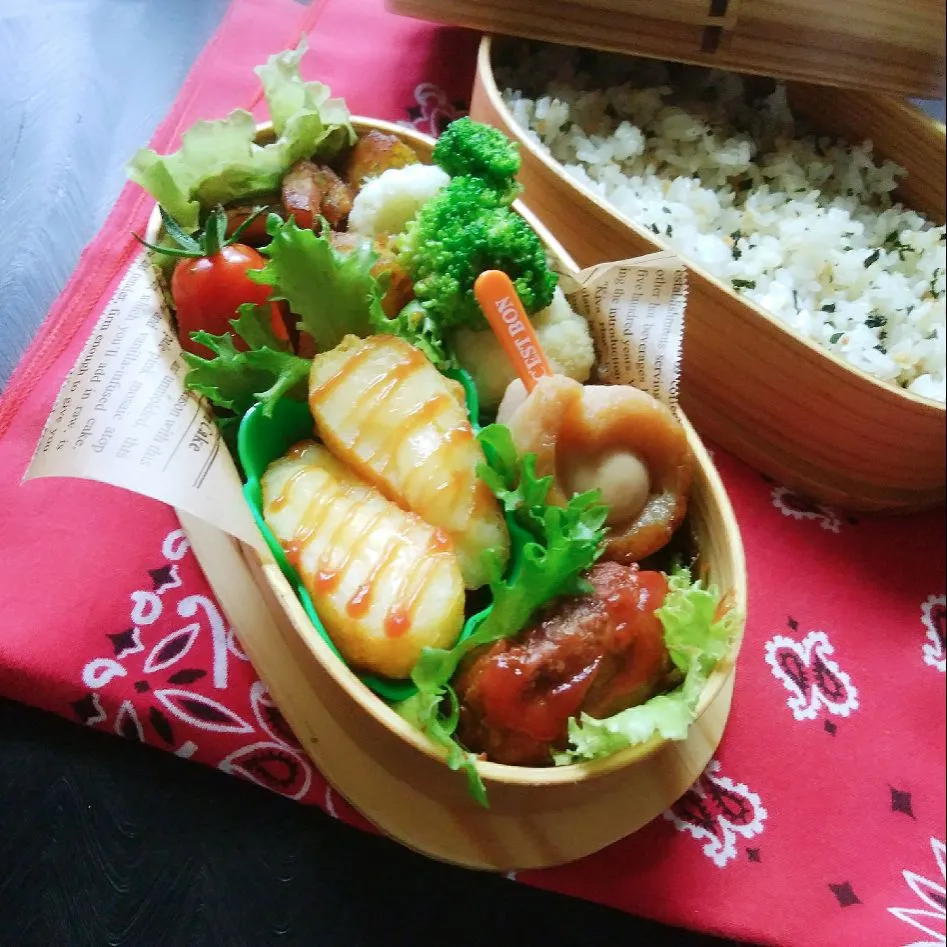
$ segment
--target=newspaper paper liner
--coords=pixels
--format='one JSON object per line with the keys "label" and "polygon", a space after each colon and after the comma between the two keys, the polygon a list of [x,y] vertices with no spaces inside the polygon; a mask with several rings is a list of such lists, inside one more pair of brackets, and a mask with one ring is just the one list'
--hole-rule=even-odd
{"label": "newspaper paper liner", "polygon": [[192,514],[242,540],[269,558],[268,551],[243,497],[236,465],[225,445],[206,401],[184,387],[185,365],[157,270],[143,251],[133,262],[107,306],[62,386],[23,480],[42,477],[74,477],[104,482],[161,501]]}
{"label": "newspaper paper liner", "polygon": [[[127,272],[63,384],[24,478],[67,477],[100,481],[152,498],[194,515],[253,547],[267,562],[272,559],[243,496],[237,468],[222,439],[208,403],[184,386],[186,369],[161,280],[147,253],[141,252]],[[598,378],[605,383],[635,385],[674,408],[676,404],[686,290],[685,266],[674,254],[664,252],[637,259],[601,264],[579,272],[560,271],[560,285],[573,306],[588,320],[599,359]]]}
{"label": "newspaper paper liner", "polygon": [[677,406],[686,291],[686,270],[680,259],[672,252],[662,251],[628,261],[598,264],[576,273],[560,272],[560,285],[573,307],[586,318],[590,326],[598,359],[598,379],[604,383],[630,385],[645,391],[675,410]]}

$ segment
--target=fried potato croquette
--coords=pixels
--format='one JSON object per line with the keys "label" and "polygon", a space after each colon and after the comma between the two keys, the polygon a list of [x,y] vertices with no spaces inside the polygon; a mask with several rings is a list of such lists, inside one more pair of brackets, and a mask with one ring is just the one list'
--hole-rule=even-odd
{"label": "fried potato croquette", "polygon": [[264,518],[306,586],[324,626],[346,661],[354,668],[395,679],[407,678],[423,647],[448,647],[457,639],[464,621],[464,585],[450,538],[415,515],[400,509],[315,442],[302,442],[269,466],[262,479]]}
{"label": "fried potato croquette", "polygon": [[348,335],[334,350],[315,356],[310,377],[309,402],[319,436],[329,450],[402,507],[411,510],[433,526],[441,528],[452,538],[467,588],[479,588],[489,579],[482,553],[493,549],[502,568],[508,559],[509,539],[503,516],[493,495],[476,473],[484,458],[468,419],[462,386],[440,374],[420,351],[398,337],[379,335],[363,339]]}

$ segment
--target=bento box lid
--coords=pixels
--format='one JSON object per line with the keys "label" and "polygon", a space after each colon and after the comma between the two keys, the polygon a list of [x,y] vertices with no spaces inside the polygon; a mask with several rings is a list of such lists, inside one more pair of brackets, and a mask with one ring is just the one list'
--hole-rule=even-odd
{"label": "bento box lid", "polygon": [[393,13],[484,31],[632,55],[676,61],[817,84],[849,87],[923,98],[943,98],[945,91],[945,0],[909,0],[900,4],[882,0],[566,0],[386,0],[386,8]]}

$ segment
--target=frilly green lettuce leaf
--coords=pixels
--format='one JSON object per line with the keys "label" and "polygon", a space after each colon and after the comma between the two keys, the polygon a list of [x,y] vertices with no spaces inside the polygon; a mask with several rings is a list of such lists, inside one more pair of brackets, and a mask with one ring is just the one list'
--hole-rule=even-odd
{"label": "frilly green lettuce leaf", "polygon": [[725,656],[738,628],[741,617],[731,608],[718,618],[720,599],[716,589],[705,587],[701,581],[693,582],[688,568],[678,568],[669,577],[669,591],[662,606],[655,611],[664,626],[664,639],[673,662],[685,678],[675,690],[601,720],[583,714],[569,721],[569,749],[553,755],[555,762],[560,765],[603,758],[619,750],[646,742],[657,734],[668,740],[685,740],[694,716],[700,696],[711,672],[719,660]]}
{"label": "frilly green lettuce leaf", "polygon": [[495,556],[487,558],[493,607],[474,633],[449,649],[425,647],[412,671],[412,679],[422,692],[436,692],[448,683],[464,656],[477,648],[519,633],[540,608],[559,596],[580,594],[590,589],[582,575],[602,554],[608,508],[600,502],[599,490],[574,495],[564,508],[546,503],[552,477],[536,477],[534,455],[518,456],[509,428],[499,423],[484,427],[477,437],[487,462],[478,468],[478,473],[505,508],[513,547],[510,559],[515,565],[505,577]]}
{"label": "frilly green lettuce leaf", "polygon": [[238,350],[231,334],[214,335],[203,331],[192,333],[193,340],[209,348],[213,357],[206,358],[186,352],[181,355],[189,369],[185,377],[185,386],[203,396],[217,407],[233,413],[231,420],[234,424],[256,403],[262,403],[268,416],[278,400],[288,393],[303,397],[312,362],[287,352],[285,343],[276,338],[269,326],[268,308],[245,304],[240,309],[238,318],[231,320],[231,325],[250,347],[247,351]]}
{"label": "frilly green lettuce leaf", "polygon": [[375,321],[375,332],[399,336],[422,351],[435,367],[445,373],[459,368],[458,362],[443,337],[441,329],[420,302],[412,299],[395,317],[387,318],[382,311]]}
{"label": "frilly green lettuce leaf", "polygon": [[450,682],[462,658],[473,650],[521,631],[540,607],[560,595],[572,595],[589,589],[581,574],[597,560],[603,549],[607,508],[601,503],[599,490],[574,496],[564,509],[547,503],[552,477],[537,477],[534,455],[518,456],[509,427],[495,423],[484,428],[478,436],[486,461],[477,471],[505,509],[513,547],[506,576],[496,553],[486,552],[493,606],[474,632],[450,649],[425,647],[410,674],[419,692],[396,708],[398,712],[448,751],[448,766],[466,771],[471,795],[486,807],[486,793],[475,766],[476,758],[459,745],[454,736],[459,717],[458,700]]}
{"label": "frilly green lettuce leaf", "polygon": [[274,351],[283,352],[292,352],[289,342],[280,338],[275,334],[270,313],[270,303],[259,305],[251,303],[244,303],[238,307],[237,318],[229,321],[233,329],[251,349],[257,349],[268,348]]}
{"label": "frilly green lettuce leaf", "polygon": [[305,82],[300,75],[301,60],[307,49],[307,41],[304,36],[295,50],[286,50],[271,57],[266,64],[255,68],[264,90],[264,96],[275,132],[279,136],[295,137],[293,126],[307,113],[317,113],[326,127],[333,129],[323,142],[321,152],[326,158],[346,145],[354,144],[356,135],[350,123],[350,114],[342,98],[332,98],[329,87],[318,81]]}
{"label": "frilly green lettuce leaf", "polygon": [[[449,687],[442,692],[421,692],[393,706],[395,710],[417,729],[427,734],[433,742],[447,750],[447,766],[454,771],[461,770],[465,773],[469,792],[473,799],[485,808],[490,808],[485,787],[476,766],[477,757],[460,746],[453,737],[459,718],[459,703],[455,692]],[[442,713],[442,706],[445,700],[449,702],[448,714]]]}
{"label": "frilly green lettuce leaf", "polygon": [[662,605],[656,612],[665,629],[665,641],[673,662],[685,675],[696,665],[708,672],[727,652],[732,635],[737,625],[737,617],[731,609],[718,618],[720,597],[716,588],[706,587],[702,581],[692,582],[690,571],[682,567],[673,571],[668,577],[669,590]]}
{"label": "frilly green lettuce leaf", "polygon": [[348,333],[363,337],[373,334],[389,334],[398,336],[421,350],[435,366],[442,370],[454,367],[452,356],[446,350],[439,332],[421,307],[413,301],[392,319],[385,315],[382,304],[388,274],[382,273],[377,279],[371,272],[379,257],[368,237],[350,253],[337,251],[328,238],[311,230],[298,227],[293,219],[284,222],[272,217],[268,229],[273,240],[260,251],[268,259],[263,269],[252,271],[251,279],[272,287],[271,299],[284,300],[299,319],[298,328],[312,336],[319,352],[332,350]]}
{"label": "frilly green lettuce leaf", "polygon": [[298,328],[313,337],[318,351],[325,352],[335,347],[349,333],[365,338],[384,317],[381,305],[381,288],[371,271],[378,257],[368,240],[349,254],[344,254],[335,249],[328,238],[297,226],[292,218],[284,222],[274,217],[269,222],[271,242],[260,251],[268,259],[263,269],[251,271],[251,279],[272,287],[271,299],[286,301],[291,311],[299,317]]}
{"label": "frilly green lettuce leaf", "polygon": [[255,143],[256,123],[250,112],[238,108],[223,119],[197,122],[183,134],[180,149],[164,156],[147,147],[139,150],[127,165],[128,176],[146,190],[187,233],[197,229],[202,209],[278,189],[283,174],[296,161],[310,156],[329,157],[356,137],[343,102],[329,98],[329,91],[322,83],[304,83],[299,74],[299,62],[307,47],[304,39],[296,50],[277,54],[258,70],[277,136],[273,142],[262,146]]}

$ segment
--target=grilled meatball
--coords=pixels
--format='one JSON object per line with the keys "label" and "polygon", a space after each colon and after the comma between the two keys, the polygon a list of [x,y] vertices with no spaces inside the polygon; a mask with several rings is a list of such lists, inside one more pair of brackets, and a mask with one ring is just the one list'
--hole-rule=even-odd
{"label": "grilled meatball", "polygon": [[662,603],[668,587],[664,575],[610,562],[596,564],[588,575],[595,593],[561,600],[545,610],[534,624],[513,638],[503,639],[467,657],[453,683],[461,704],[458,736],[468,748],[496,762],[524,766],[551,765],[550,750],[566,745],[568,720],[581,712],[600,719],[647,700],[667,684],[672,667],[663,639],[663,626],[654,612]]}

